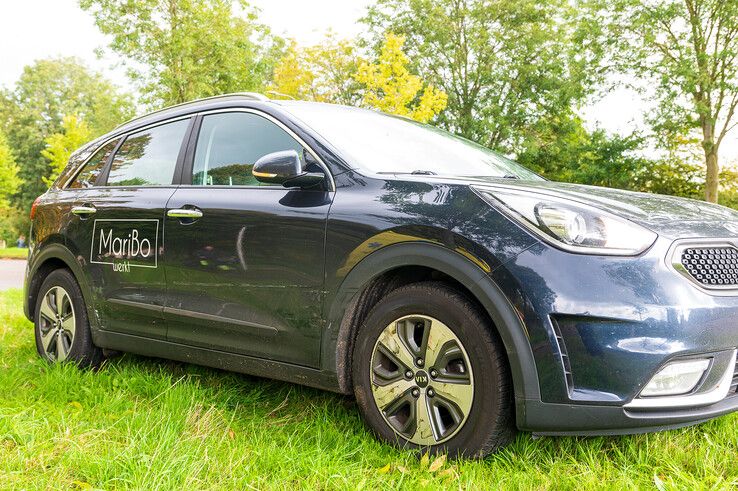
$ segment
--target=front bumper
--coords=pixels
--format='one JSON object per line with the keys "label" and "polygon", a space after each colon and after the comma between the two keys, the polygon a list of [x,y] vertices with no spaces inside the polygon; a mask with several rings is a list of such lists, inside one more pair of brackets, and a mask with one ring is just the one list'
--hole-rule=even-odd
{"label": "front bumper", "polygon": [[[697,286],[673,268],[669,260],[674,241],[660,238],[650,250],[641,256],[628,258],[574,255],[542,244],[531,248],[493,273],[497,282],[502,285],[525,324],[536,363],[541,398],[526,397],[517,399],[517,421],[519,428],[541,434],[615,434],[645,432],[678,427],[700,422],[738,409],[738,401],[735,353],[738,346],[738,294],[715,294]],[[695,389],[686,396],[640,398],[640,392],[656,373],[672,360],[709,357],[711,367]]]}
{"label": "front bumper", "polygon": [[580,404],[550,404],[535,400],[518,401],[525,409],[524,423],[519,428],[541,435],[577,435],[586,436],[632,434],[674,429],[704,422],[719,416],[738,410],[738,394],[733,394],[718,402],[707,406],[692,408],[681,408],[661,411],[633,410],[622,407]]}

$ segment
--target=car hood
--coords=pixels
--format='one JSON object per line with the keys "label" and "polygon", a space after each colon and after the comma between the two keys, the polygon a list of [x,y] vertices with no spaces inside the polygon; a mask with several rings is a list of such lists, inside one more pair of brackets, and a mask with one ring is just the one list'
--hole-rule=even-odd
{"label": "car hood", "polygon": [[725,207],[697,200],[661,195],[620,190],[602,187],[562,183],[550,181],[520,181],[507,179],[485,178],[463,178],[467,184],[479,186],[488,186],[539,193],[572,200],[600,208],[644,226],[665,237],[674,238],[717,237],[721,238],[738,237],[738,211]]}

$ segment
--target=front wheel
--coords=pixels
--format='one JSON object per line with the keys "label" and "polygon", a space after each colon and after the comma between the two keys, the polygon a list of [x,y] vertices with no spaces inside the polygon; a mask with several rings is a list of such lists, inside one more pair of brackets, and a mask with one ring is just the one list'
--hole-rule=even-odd
{"label": "front wheel", "polygon": [[358,335],[353,360],[353,378],[356,397],[364,417],[380,438],[403,447],[427,448],[434,452],[447,452],[453,456],[460,455],[481,457],[507,444],[514,435],[511,386],[506,357],[501,343],[486,318],[467,297],[441,283],[429,282],[410,285],[391,292],[372,309]]}

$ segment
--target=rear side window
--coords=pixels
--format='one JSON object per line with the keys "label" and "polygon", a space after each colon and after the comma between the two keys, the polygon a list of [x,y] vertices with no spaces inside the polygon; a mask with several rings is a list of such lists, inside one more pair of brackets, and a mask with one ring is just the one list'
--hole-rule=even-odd
{"label": "rear side window", "polygon": [[113,159],[107,181],[107,186],[146,186],[171,185],[181,145],[190,120],[181,120],[175,122],[164,124],[129,135],[116,153]]}
{"label": "rear side window", "polygon": [[303,156],[303,147],[283,129],[267,119],[256,114],[239,112],[208,115],[204,116],[198,138],[193,167],[192,185],[219,185],[223,186],[248,185],[258,186],[269,184],[260,183],[252,174],[253,165],[261,157],[273,152],[293,149]]}
{"label": "rear side window", "polygon": [[99,149],[87,162],[74,180],[69,184],[68,188],[73,189],[82,189],[94,186],[97,179],[104,167],[110,155],[113,151],[119,140],[116,139],[108,143]]}

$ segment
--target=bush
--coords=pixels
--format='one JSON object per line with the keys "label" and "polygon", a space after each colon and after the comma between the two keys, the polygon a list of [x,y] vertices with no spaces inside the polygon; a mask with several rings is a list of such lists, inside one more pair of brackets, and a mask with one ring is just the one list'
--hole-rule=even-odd
{"label": "bush", "polygon": [[5,240],[9,246],[13,246],[18,238],[21,234],[28,237],[30,228],[30,218],[25,210],[13,206],[0,209],[0,240]]}

